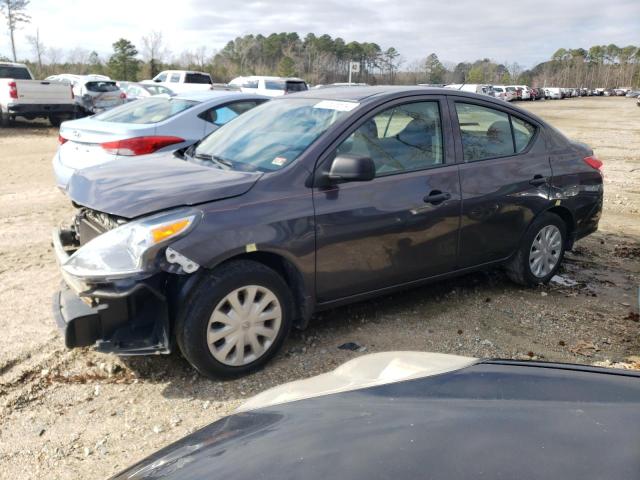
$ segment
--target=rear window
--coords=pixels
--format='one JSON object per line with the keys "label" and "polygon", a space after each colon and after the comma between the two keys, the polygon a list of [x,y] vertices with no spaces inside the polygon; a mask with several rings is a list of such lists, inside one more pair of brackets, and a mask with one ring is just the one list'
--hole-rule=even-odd
{"label": "rear window", "polygon": [[119,89],[115,82],[111,81],[91,81],[93,82],[88,82],[84,85],[88,91],[95,92],[101,92],[99,93],[118,91]]}
{"label": "rear window", "polygon": [[158,97],[153,97],[128,103],[92,117],[96,120],[119,123],[148,124],[158,123],[176,115],[198,104],[198,102],[189,100],[172,98]]}
{"label": "rear window", "polygon": [[309,90],[305,82],[297,81],[287,81],[286,84],[286,91],[289,92],[297,92]]}
{"label": "rear window", "polygon": [[243,81],[241,85],[242,88],[248,88],[257,89],[259,85],[259,84],[258,80],[245,80],[247,81]]}
{"label": "rear window", "polygon": [[185,83],[202,84],[212,84],[212,81],[209,75],[205,74],[197,73],[187,73],[185,76]]}
{"label": "rear window", "polygon": [[4,66],[0,66],[0,78],[10,78],[24,80],[31,80],[32,78],[27,68],[21,67]]}

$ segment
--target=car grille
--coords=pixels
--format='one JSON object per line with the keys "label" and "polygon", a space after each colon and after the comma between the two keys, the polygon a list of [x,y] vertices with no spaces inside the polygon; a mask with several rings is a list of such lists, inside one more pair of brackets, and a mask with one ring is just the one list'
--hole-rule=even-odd
{"label": "car grille", "polygon": [[106,213],[100,212],[86,208],[80,208],[75,218],[75,228],[78,239],[81,246],[85,244],[94,238],[127,222],[126,220]]}

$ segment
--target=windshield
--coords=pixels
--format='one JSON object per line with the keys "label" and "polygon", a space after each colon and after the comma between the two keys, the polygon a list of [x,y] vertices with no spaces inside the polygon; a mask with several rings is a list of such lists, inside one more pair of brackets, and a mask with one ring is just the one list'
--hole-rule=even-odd
{"label": "windshield", "polygon": [[235,119],[210,135],[198,146],[194,153],[195,160],[209,161],[215,163],[221,163],[233,169],[248,171],[275,171],[293,162],[323,133],[333,124],[346,116],[348,112],[358,106],[358,103],[320,100],[316,99],[296,99],[292,98],[268,102],[251,110]]}
{"label": "windshield", "polygon": [[143,99],[120,106],[92,117],[96,120],[120,123],[147,124],[158,123],[178,114],[198,104],[198,102],[189,100],[163,97],[154,97]]}

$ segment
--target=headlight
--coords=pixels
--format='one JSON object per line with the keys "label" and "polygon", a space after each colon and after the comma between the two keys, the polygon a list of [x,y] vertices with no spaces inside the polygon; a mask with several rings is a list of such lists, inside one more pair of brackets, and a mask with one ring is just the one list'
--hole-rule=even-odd
{"label": "headlight", "polygon": [[68,273],[77,277],[100,279],[117,279],[147,272],[153,269],[155,260],[159,250],[173,240],[189,232],[200,218],[201,213],[192,209],[182,209],[167,213],[159,214],[125,224],[96,237],[76,251],[61,267]]}

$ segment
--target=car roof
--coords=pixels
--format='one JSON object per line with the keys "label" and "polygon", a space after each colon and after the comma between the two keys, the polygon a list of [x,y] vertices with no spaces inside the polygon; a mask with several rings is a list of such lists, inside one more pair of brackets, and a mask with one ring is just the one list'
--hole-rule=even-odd
{"label": "car roof", "polygon": [[216,99],[232,100],[239,99],[268,99],[269,97],[253,94],[243,93],[238,91],[222,90],[207,90],[205,91],[200,91],[186,92],[175,95],[174,98],[189,100],[200,102],[204,102]]}
{"label": "car roof", "polygon": [[304,80],[300,78],[296,77],[289,77],[269,76],[252,75],[250,76],[240,76],[233,80],[242,79],[255,79],[274,80],[297,81],[303,82]]}
{"label": "car roof", "polygon": [[314,89],[274,98],[275,102],[295,98],[303,98],[355,102],[362,104],[370,103],[415,95],[422,95],[426,94],[462,97],[478,100],[504,108],[514,110],[526,117],[533,119],[543,125],[547,124],[536,115],[529,111],[490,96],[456,89],[441,87],[401,86],[379,86],[347,87],[335,87],[329,86],[325,88]]}

